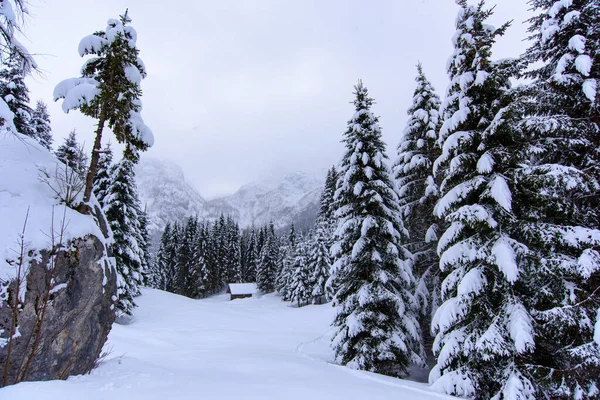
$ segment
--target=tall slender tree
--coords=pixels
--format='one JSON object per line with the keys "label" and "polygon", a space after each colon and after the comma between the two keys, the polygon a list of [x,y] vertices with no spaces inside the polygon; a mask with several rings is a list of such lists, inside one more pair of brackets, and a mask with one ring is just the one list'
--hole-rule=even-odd
{"label": "tall slender tree", "polygon": [[414,282],[410,253],[406,248],[407,234],[400,218],[397,195],[385,162],[385,148],[377,118],[370,110],[373,103],[365,86],[360,81],[355,87],[355,114],[350,120],[343,140],[346,150],[339,169],[339,176],[335,198],[337,209],[335,214],[338,219],[335,243],[332,250],[335,260],[333,268],[338,284],[336,299],[339,305],[333,326],[335,333],[332,346],[339,361],[351,367],[397,376],[405,375],[410,362],[422,363],[423,354],[412,289]]}
{"label": "tall slender tree", "polygon": [[33,129],[31,121],[33,111],[29,104],[29,90],[25,82],[25,77],[27,73],[21,56],[13,51],[7,61],[0,70],[0,95],[14,115],[13,123],[18,133],[31,137],[35,137],[35,132]]}
{"label": "tall slender tree", "polygon": [[139,288],[143,283],[143,275],[146,269],[143,241],[139,217],[141,210],[135,182],[135,176],[134,165],[132,161],[124,158],[111,169],[110,183],[107,194],[104,200],[103,209],[113,233],[114,241],[112,246],[119,278],[117,307],[121,314],[131,315],[135,304],[133,298],[141,293]]}
{"label": "tall slender tree", "polygon": [[89,202],[92,191],[94,177],[96,173],[103,131],[106,126],[112,130],[118,143],[126,144],[124,157],[133,162],[138,160],[138,151],[142,151],[153,145],[154,139],[151,131],[144,123],[140,114],[142,93],[139,82],[146,77],[145,66],[138,56],[139,52],[136,46],[137,34],[130,24],[131,20],[126,12],[117,19],[110,19],[105,30],[96,32],[82,39],[78,49],[81,57],[92,55],[84,64],[81,77],[64,80],[55,87],[54,100],[64,99],[62,107],[65,112],[78,108],[83,114],[98,120],[90,164],[86,178],[86,185],[84,193],[84,202]]}
{"label": "tall slender tree", "polygon": [[434,206],[439,198],[439,181],[433,175],[433,164],[441,152],[437,142],[441,122],[439,116],[440,100],[433,87],[426,77],[420,62],[417,66],[416,88],[414,92],[412,104],[408,111],[409,118],[401,140],[397,148],[398,155],[392,169],[399,193],[401,210],[404,222],[409,234],[410,241],[408,246],[414,257],[414,269],[417,282],[415,286],[415,297],[420,307],[420,324],[426,344],[426,351],[431,355],[432,339],[429,333],[432,313],[438,308],[439,288],[437,242],[440,222],[433,212]]}

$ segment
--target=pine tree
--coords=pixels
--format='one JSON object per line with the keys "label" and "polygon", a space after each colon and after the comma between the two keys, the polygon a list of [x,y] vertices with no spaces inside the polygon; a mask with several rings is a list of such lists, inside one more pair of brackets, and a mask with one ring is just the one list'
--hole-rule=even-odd
{"label": "pine tree", "polygon": [[53,141],[52,132],[49,114],[47,110],[47,105],[41,100],[37,100],[35,109],[33,109],[31,116],[31,127],[34,133],[34,136],[40,144],[49,150],[51,150]]}
{"label": "pine tree", "polygon": [[145,67],[138,55],[140,51],[136,48],[137,32],[129,25],[131,21],[127,12],[118,19],[110,19],[105,30],[96,32],[83,38],[79,45],[79,56],[93,55],[85,63],[82,69],[82,77],[67,79],[58,84],[54,91],[54,100],[64,99],[62,107],[65,112],[77,108],[85,115],[98,119],[91,160],[86,179],[86,186],[84,194],[84,202],[89,202],[96,172],[103,131],[106,124],[112,131],[118,143],[126,144],[124,157],[134,162],[139,158],[138,151],[143,151],[153,145],[154,139],[151,131],[144,123],[140,114],[142,93],[139,82],[146,77]]}
{"label": "pine tree", "polygon": [[138,217],[140,225],[140,231],[141,239],[140,248],[144,255],[143,258],[143,286],[153,287],[152,279],[152,275],[154,267],[154,255],[151,250],[151,239],[148,227],[150,222],[146,208],[142,209]]}
{"label": "pine tree", "polygon": [[87,166],[87,156],[83,150],[83,146],[78,143],[76,131],[72,130],[69,135],[65,138],[64,143],[58,147],[55,153],[56,157],[62,162],[78,173],[82,177],[85,175]]}
{"label": "pine tree", "polygon": [[340,166],[335,198],[337,209],[338,226],[332,251],[335,260],[333,267],[338,286],[335,300],[339,305],[334,323],[335,334],[332,345],[338,360],[349,367],[397,376],[405,375],[410,362],[422,362],[422,347],[411,288],[414,283],[410,254],[404,245],[407,239],[405,230],[399,217],[398,201],[385,160],[385,145],[382,140],[378,119],[370,111],[373,101],[369,96],[366,88],[360,81],[355,87],[355,113],[350,121],[343,140],[346,150]]}
{"label": "pine tree", "polygon": [[257,261],[256,256],[256,234],[254,228],[252,228],[248,240],[248,242],[245,253],[245,265],[243,269],[243,282],[256,282]]}
{"label": "pine tree", "polygon": [[257,285],[259,290],[264,293],[272,293],[275,289],[278,254],[277,243],[274,231],[274,227],[272,223],[270,223],[269,227],[264,234],[264,243],[261,250],[260,262],[257,268]]}
{"label": "pine tree", "polygon": [[437,333],[433,348],[438,358],[430,376],[434,388],[460,396],[482,398],[510,398],[533,399],[534,394],[528,361],[535,346],[532,314],[528,284],[531,272],[526,264],[526,245],[522,241],[522,223],[518,213],[524,205],[523,188],[516,178],[517,170],[527,161],[519,155],[525,139],[515,120],[519,118],[518,107],[514,107],[515,93],[509,80],[519,72],[519,65],[511,60],[496,62],[491,61],[493,43],[509,28],[507,23],[497,29],[485,23],[492,14],[481,1],[477,6],[469,6],[466,0],[461,0],[456,33],[453,40],[455,51],[448,64],[451,83],[442,109],[443,121],[439,136],[443,143],[443,152],[434,165],[442,179],[440,188],[443,195],[435,208],[435,214],[450,224],[439,240],[440,266],[444,279],[441,290],[444,302],[436,312],[432,322],[432,330]]}
{"label": "pine tree", "polygon": [[139,216],[141,211],[136,189],[134,163],[127,159],[123,159],[111,169],[111,180],[107,195],[104,200],[103,209],[113,233],[114,242],[113,249],[119,280],[117,308],[123,314],[131,315],[135,305],[133,298],[141,293],[139,288],[143,283],[143,277],[145,264],[143,250],[143,241],[140,226]]}
{"label": "pine tree", "polygon": [[[101,205],[105,204],[105,198],[107,197],[111,181],[111,172],[113,165],[112,161],[113,159],[113,153],[110,144],[108,144],[102,151],[99,160],[97,173],[94,180],[94,189],[93,191],[96,198]],[[68,153],[65,149],[62,154],[66,154]]]}
{"label": "pine tree", "polygon": [[439,182],[433,177],[433,162],[441,155],[437,141],[440,125],[439,110],[441,103],[431,84],[427,79],[419,62],[417,68],[418,72],[416,80],[417,85],[413,97],[413,102],[408,111],[409,119],[398,147],[398,156],[392,168],[399,192],[401,210],[405,226],[409,233],[410,243],[408,247],[414,257],[414,270],[417,281],[415,295],[420,307],[420,326],[427,343],[427,350],[430,354],[431,343],[429,330],[432,312],[436,311],[439,295],[437,242],[440,223],[433,213],[434,206],[439,197]]}
{"label": "pine tree", "polygon": [[195,265],[197,251],[196,247],[197,243],[197,236],[198,222],[196,217],[189,217],[182,231],[182,239],[178,248],[177,269],[176,293],[187,297],[194,298],[198,296],[197,290],[198,286],[198,277]]}
{"label": "pine tree", "polygon": [[[23,75],[29,74],[31,70],[37,68],[35,61],[31,55],[15,36],[15,32],[20,31],[24,21],[24,17],[27,12],[26,0],[4,0],[1,5],[2,9],[0,13],[0,60],[3,64],[7,64],[12,59],[20,59]],[[0,128],[14,133],[18,131],[14,123],[14,115],[9,106],[2,96],[0,96]]]}
{"label": "pine tree", "polygon": [[331,263],[329,255],[329,249],[327,245],[326,231],[327,229],[325,220],[317,225],[313,243],[311,243],[311,248],[310,257],[308,261],[308,268],[311,273],[311,277],[310,281],[312,285],[311,295],[314,303],[321,304],[326,297],[326,283],[329,277],[331,267]]}
{"label": "pine tree", "polygon": [[29,105],[29,90],[25,83],[26,70],[22,58],[17,54],[13,52],[7,61],[0,70],[0,95],[4,100],[8,106],[9,110],[14,114],[13,122],[17,132],[30,137],[35,137],[35,132],[32,126],[32,117],[33,111]]}
{"label": "pine tree", "polygon": [[532,0],[530,5],[539,14],[531,19],[530,33],[533,45],[522,58],[531,67],[526,75],[534,81],[521,90],[515,107],[525,115],[513,124],[523,133],[519,148],[519,160],[525,160],[516,170],[514,179],[520,191],[512,194],[515,214],[520,222],[518,232],[522,243],[519,259],[521,290],[527,294],[527,308],[534,342],[525,362],[530,398],[598,398],[600,388],[600,350],[594,336],[593,320],[598,319],[600,275],[600,219],[599,128],[598,81],[600,77],[599,41],[600,37],[600,8],[597,1],[581,0],[570,1]]}
{"label": "pine tree", "polygon": [[289,300],[299,308],[309,302],[311,298],[310,275],[310,271],[308,261],[308,243],[298,243],[294,262],[291,267],[291,274],[289,284]]}
{"label": "pine tree", "polygon": [[209,243],[207,235],[209,234],[208,225],[200,223],[198,227],[198,234],[196,239],[195,252],[193,256],[194,269],[197,276],[197,289],[199,297],[206,297],[210,292],[210,276],[207,253],[208,253],[208,243]]}
{"label": "pine tree", "polygon": [[279,266],[276,285],[277,286],[277,290],[283,301],[289,301],[291,295],[290,286],[293,269],[293,265],[295,261],[297,253],[297,249],[296,249],[298,241],[296,234],[294,225],[292,224],[286,240],[285,239],[284,244],[280,249],[280,255]]}

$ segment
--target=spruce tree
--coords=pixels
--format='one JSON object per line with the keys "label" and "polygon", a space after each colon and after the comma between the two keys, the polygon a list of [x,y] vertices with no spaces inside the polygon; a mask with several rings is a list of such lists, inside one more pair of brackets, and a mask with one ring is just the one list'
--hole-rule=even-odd
{"label": "spruce tree", "polygon": [[248,240],[248,242],[245,253],[245,265],[243,269],[243,282],[256,282],[257,259],[256,258],[256,234],[254,228],[252,228]]}
{"label": "spruce tree", "polygon": [[31,117],[31,127],[34,133],[34,136],[40,144],[49,150],[51,150],[53,141],[52,132],[49,113],[48,114],[47,105],[41,100],[37,100],[35,109],[33,109]]}
{"label": "spruce tree", "polygon": [[277,243],[277,239],[274,232],[274,227],[271,222],[264,234],[264,243],[261,250],[260,260],[257,269],[257,285],[259,290],[264,293],[270,293],[275,290],[278,254]]}
{"label": "spruce tree", "polygon": [[105,204],[105,198],[107,197],[111,181],[111,172],[113,165],[112,161],[113,159],[113,153],[110,144],[107,144],[105,148],[103,149],[99,159],[98,170],[94,180],[94,189],[93,191],[96,198],[101,205]]}
{"label": "spruce tree", "polygon": [[[0,4],[2,12],[0,12],[0,61],[4,64],[9,63],[11,59],[21,59],[21,68],[24,74],[29,74],[32,69],[37,69],[37,65],[31,55],[15,36],[15,32],[20,31],[24,21],[24,17],[27,13],[27,5],[25,0],[5,0]],[[7,103],[1,95],[0,97],[0,128],[14,133],[18,131],[14,123],[15,116]]]}
{"label": "spruce tree", "polygon": [[143,286],[153,287],[152,280],[152,273],[154,266],[154,255],[151,250],[151,239],[148,227],[150,222],[146,208],[142,209],[138,217],[140,228],[141,242],[139,243],[143,256]]}
{"label": "spruce tree", "polygon": [[521,159],[526,161],[516,170],[515,179],[522,191],[516,197],[521,200],[514,209],[522,223],[519,230],[524,254],[520,259],[524,273],[523,285],[527,291],[534,342],[534,348],[528,356],[526,365],[533,398],[597,398],[600,394],[600,350],[594,338],[594,324],[600,304],[598,289],[600,285],[600,191],[599,128],[598,81],[600,77],[600,8],[597,1],[583,0],[568,1],[532,0],[530,5],[537,14],[530,22],[532,46],[522,58],[531,66],[526,76],[534,80],[523,89],[517,104],[525,116],[516,123],[525,137],[520,146]]}
{"label": "spruce tree", "polygon": [[61,145],[56,150],[55,154],[58,159],[83,177],[85,175],[87,166],[87,156],[83,150],[83,145],[79,144],[77,140],[77,135],[75,130],[72,130]]}
{"label": "spruce tree", "polygon": [[62,107],[65,112],[78,108],[83,114],[98,120],[90,164],[86,178],[86,185],[84,193],[84,202],[88,202],[91,195],[94,177],[96,173],[103,131],[106,126],[112,130],[118,143],[126,144],[124,157],[134,162],[138,162],[138,153],[153,145],[154,139],[151,131],[144,123],[140,114],[142,93],[139,82],[146,77],[145,66],[138,56],[139,51],[136,47],[137,34],[126,11],[119,19],[110,19],[105,30],[96,32],[82,39],[78,49],[81,57],[92,55],[83,65],[80,78],[70,78],[59,83],[54,90],[54,100],[64,99]]}
{"label": "spruce tree", "polygon": [[398,146],[398,155],[392,169],[399,193],[401,211],[405,226],[408,231],[410,240],[408,247],[414,257],[414,270],[417,281],[415,295],[420,307],[420,326],[427,343],[426,349],[430,354],[431,347],[430,324],[432,312],[437,308],[439,295],[437,243],[439,228],[439,223],[433,212],[434,206],[439,197],[439,182],[433,177],[433,164],[440,154],[440,149],[437,143],[438,134],[440,127],[439,109],[441,104],[440,100],[431,84],[427,79],[419,62],[417,66],[416,88],[414,92],[412,104],[408,111],[409,118],[401,140]]}
{"label": "spruce tree", "polygon": [[209,232],[207,227],[209,226],[203,223],[199,223],[195,247],[195,252],[193,256],[193,267],[197,276],[197,289],[199,297],[205,297],[209,294],[210,286],[209,288],[210,278],[208,260],[207,256],[208,248],[208,240],[207,236]]}
{"label": "spruce tree", "polygon": [[107,195],[104,200],[103,209],[113,233],[114,242],[112,246],[119,278],[117,307],[121,314],[131,315],[135,304],[133,298],[141,293],[139,288],[143,283],[143,275],[145,271],[145,256],[143,252],[143,241],[140,226],[139,216],[141,211],[135,181],[135,174],[133,161],[127,159],[123,159],[111,169],[110,184]]}
{"label": "spruce tree", "polygon": [[29,104],[29,90],[25,83],[26,70],[21,56],[13,52],[7,61],[0,70],[0,95],[4,100],[8,106],[9,110],[14,114],[13,122],[17,132],[30,137],[35,137],[35,132],[32,126],[32,117],[33,111]]}
{"label": "spruce tree", "polygon": [[368,96],[367,88],[360,81],[355,87],[355,114],[350,120],[343,140],[346,150],[341,162],[335,198],[337,209],[335,214],[338,219],[334,245],[332,251],[335,260],[333,267],[337,282],[336,301],[339,305],[333,327],[336,333],[331,344],[339,362],[350,367],[396,376],[406,375],[410,362],[422,363],[422,348],[413,296],[411,292],[414,281],[411,262],[411,255],[405,246],[407,236],[399,215],[398,200],[385,159],[385,147],[377,119],[370,110],[374,100]]}
{"label": "spruce tree", "polygon": [[329,249],[326,236],[327,230],[326,222],[324,220],[316,226],[316,230],[313,241],[311,244],[310,256],[308,262],[308,268],[311,273],[311,277],[310,282],[312,286],[311,294],[313,303],[321,304],[326,297],[326,283],[329,277],[331,266],[331,261],[329,255]]}
{"label": "spruce tree", "polygon": [[152,287],[157,289],[166,290],[166,278],[165,273],[168,263],[168,251],[171,235],[171,225],[168,221],[161,236],[159,247],[157,251],[155,261],[151,268],[152,282]]}
{"label": "spruce tree", "polygon": [[291,266],[291,275],[289,281],[289,300],[298,307],[301,307],[310,301],[312,293],[310,285],[310,267],[308,261],[308,243],[302,242],[297,244],[296,255],[293,263]]}
{"label": "spruce tree", "polygon": [[526,245],[523,241],[520,211],[524,207],[523,188],[516,178],[517,170],[528,161],[519,155],[525,139],[517,124],[520,112],[514,105],[516,92],[511,89],[510,79],[518,74],[519,66],[514,60],[491,61],[493,43],[509,28],[507,23],[496,29],[485,22],[492,14],[481,1],[477,6],[469,6],[466,0],[461,0],[453,42],[455,51],[448,63],[448,73],[451,81],[442,111],[444,121],[439,135],[444,149],[435,164],[437,174],[443,179],[440,188],[443,196],[435,207],[435,214],[449,224],[439,240],[440,266],[444,279],[441,290],[444,302],[436,312],[432,322],[432,329],[436,334],[433,350],[439,358],[429,377],[435,389],[460,396],[482,398],[534,398],[534,390],[528,364],[535,345],[529,283],[532,271],[527,266]]}

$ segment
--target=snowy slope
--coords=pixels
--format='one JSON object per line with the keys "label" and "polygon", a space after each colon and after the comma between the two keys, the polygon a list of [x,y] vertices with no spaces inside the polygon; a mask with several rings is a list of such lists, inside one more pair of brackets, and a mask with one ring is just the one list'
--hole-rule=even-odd
{"label": "snowy slope", "polygon": [[91,375],[73,377],[66,381],[23,383],[0,390],[0,398],[15,400],[101,400],[229,399],[294,400],[411,399],[418,400],[451,398],[431,392],[426,385],[353,370],[331,364],[327,340],[328,325],[333,316],[333,309],[328,305],[291,308],[274,296],[269,295],[262,298],[228,301],[226,295],[202,300],[193,300],[155,290],[144,290],[143,295],[135,301],[139,304],[133,324],[126,326],[115,325],[109,337],[108,347],[112,351]]}
{"label": "snowy slope", "polygon": [[[88,234],[93,234],[102,240],[103,236],[95,222],[91,216],[81,214],[60,204],[56,194],[51,187],[57,188],[61,186],[56,180],[56,176],[64,176],[65,168],[50,152],[33,139],[19,134],[0,133],[0,281],[7,281],[16,275],[15,267],[8,264],[7,260],[14,260],[18,255],[19,248],[18,237],[22,233],[26,219],[24,239],[28,250],[39,250],[49,248],[51,239],[50,235],[53,225],[55,232],[59,231],[64,218],[65,230],[63,239],[64,243],[73,238],[83,237]],[[48,174],[49,185],[40,181],[42,171]]]}
{"label": "snowy slope", "polygon": [[299,172],[292,173],[274,181],[270,179],[245,185],[231,196],[206,201],[185,179],[182,169],[174,163],[146,157],[142,157],[137,170],[138,189],[142,203],[146,204],[151,222],[150,230],[154,233],[162,231],[167,221],[184,221],[187,217],[194,215],[211,220],[218,218],[221,214],[230,215],[238,221],[241,227],[247,227],[253,224],[259,226],[273,221],[277,229],[286,228],[293,222],[301,229],[312,225],[318,209],[319,199],[325,177]]}

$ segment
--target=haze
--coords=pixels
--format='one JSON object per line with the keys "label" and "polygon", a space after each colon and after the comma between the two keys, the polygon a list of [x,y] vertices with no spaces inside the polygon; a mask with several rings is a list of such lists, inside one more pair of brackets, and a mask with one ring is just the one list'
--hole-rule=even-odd
{"label": "haze", "polygon": [[[56,147],[74,127],[89,149],[93,140],[94,121],[77,112],[63,113],[59,104],[52,101],[53,87],[62,80],[78,75],[83,61],[76,51],[81,37],[105,28],[107,19],[118,17],[127,7],[138,35],[138,48],[148,70],[148,77],[143,82],[143,117],[155,134],[156,144],[145,156],[169,159],[182,166],[188,180],[207,199],[234,192],[240,185],[267,176],[298,170],[313,172],[327,168],[338,161],[343,150],[340,140],[353,111],[352,100],[353,85],[362,78],[377,103],[373,110],[378,116],[392,157],[404,127],[414,88],[415,65],[420,61],[441,97],[447,87],[446,62],[452,51],[451,43],[457,7],[451,0],[391,1],[251,1],[191,1],[116,0],[94,1],[72,0],[31,0],[25,43],[32,52],[39,54],[36,59],[43,73],[29,79],[32,100],[40,98],[49,104]],[[497,0],[496,13],[490,21],[498,25],[513,18],[514,24],[496,46],[494,58],[516,57],[525,51],[527,3],[517,0]]]}

